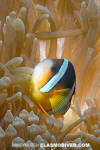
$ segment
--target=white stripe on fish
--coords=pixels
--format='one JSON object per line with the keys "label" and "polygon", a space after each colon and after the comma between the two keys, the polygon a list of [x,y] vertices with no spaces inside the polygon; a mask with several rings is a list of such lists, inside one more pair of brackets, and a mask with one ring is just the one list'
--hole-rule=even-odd
{"label": "white stripe on fish", "polygon": [[53,89],[56,85],[62,78],[67,70],[68,66],[68,60],[66,60],[64,59],[63,63],[60,69],[48,82],[49,83],[47,83],[41,88],[40,89],[41,92],[46,92],[46,93]]}

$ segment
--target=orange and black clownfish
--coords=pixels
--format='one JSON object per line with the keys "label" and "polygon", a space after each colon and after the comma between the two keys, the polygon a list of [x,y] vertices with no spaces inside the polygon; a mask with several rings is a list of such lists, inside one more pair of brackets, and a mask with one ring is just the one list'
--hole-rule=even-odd
{"label": "orange and black clownfish", "polygon": [[56,115],[54,116],[64,115],[70,107],[72,97],[75,92],[76,77],[74,68],[72,64],[69,60],[65,59],[46,59],[44,60],[35,66],[34,71],[32,75],[31,83],[32,87],[31,88],[32,94],[36,102],[42,110],[48,116],[52,114]]}

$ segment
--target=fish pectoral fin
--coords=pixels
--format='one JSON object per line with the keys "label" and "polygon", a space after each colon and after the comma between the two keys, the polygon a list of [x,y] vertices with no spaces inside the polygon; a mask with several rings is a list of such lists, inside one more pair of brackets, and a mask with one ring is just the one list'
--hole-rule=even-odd
{"label": "fish pectoral fin", "polygon": [[53,113],[62,114],[67,111],[68,108],[70,104],[69,100],[69,96],[65,94],[65,90],[64,92],[63,90],[64,93],[61,94],[61,91],[59,92],[60,94],[56,93],[50,98],[51,108],[52,106],[52,111]]}

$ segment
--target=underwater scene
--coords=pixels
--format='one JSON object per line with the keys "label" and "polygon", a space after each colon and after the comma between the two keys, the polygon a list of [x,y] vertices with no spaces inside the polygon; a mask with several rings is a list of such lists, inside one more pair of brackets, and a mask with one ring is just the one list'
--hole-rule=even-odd
{"label": "underwater scene", "polygon": [[0,150],[100,150],[100,51],[100,0],[0,0]]}

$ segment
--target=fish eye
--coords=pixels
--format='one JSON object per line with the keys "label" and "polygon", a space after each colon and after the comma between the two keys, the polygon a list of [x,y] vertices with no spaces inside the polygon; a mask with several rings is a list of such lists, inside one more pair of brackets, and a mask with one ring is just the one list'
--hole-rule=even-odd
{"label": "fish eye", "polygon": [[53,66],[51,69],[51,70],[53,73],[57,73],[58,69],[56,66]]}

